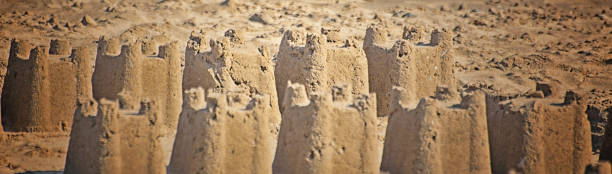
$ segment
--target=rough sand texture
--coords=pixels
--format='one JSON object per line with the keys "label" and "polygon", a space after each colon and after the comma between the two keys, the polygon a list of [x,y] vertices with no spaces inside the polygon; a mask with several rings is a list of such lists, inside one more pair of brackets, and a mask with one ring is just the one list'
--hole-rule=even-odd
{"label": "rough sand texture", "polygon": [[209,90],[205,96],[202,88],[194,88],[186,92],[184,108],[182,112],[171,161],[167,173],[270,173],[276,144],[276,135],[278,124],[275,117],[269,117],[273,110],[273,106],[268,95],[263,96],[257,95],[252,98],[248,97],[248,91],[237,92],[227,91],[220,93]]}
{"label": "rough sand texture", "polygon": [[278,146],[273,166],[274,173],[378,173],[380,165],[380,151],[378,146],[383,145],[377,140],[376,129],[377,122],[376,115],[376,104],[374,94],[353,95],[350,86],[332,86],[330,90],[317,91],[307,94],[305,85],[288,83],[283,104],[284,109]]}
{"label": "rough sand texture", "polygon": [[[405,93],[415,93],[416,89],[411,90],[400,88],[396,88],[392,91],[393,105],[386,136],[381,170],[395,173],[491,173],[488,136],[487,132],[485,95],[482,91],[462,97],[462,101],[458,103],[438,98],[423,98],[416,107],[403,107],[400,98]],[[408,92],[401,91],[408,90]]]}

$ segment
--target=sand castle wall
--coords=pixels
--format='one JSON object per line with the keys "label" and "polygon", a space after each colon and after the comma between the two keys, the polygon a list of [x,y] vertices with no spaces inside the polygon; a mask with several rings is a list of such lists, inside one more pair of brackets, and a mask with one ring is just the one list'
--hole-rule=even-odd
{"label": "sand castle wall", "polygon": [[315,92],[308,95],[304,85],[288,83],[285,95],[283,117],[277,150],[273,167],[274,173],[377,173],[380,165],[380,143],[376,137],[376,124],[377,120],[375,112],[376,105],[374,95],[353,95],[349,86],[332,87],[331,95],[327,92],[323,93]]}
{"label": "sand castle wall", "polygon": [[305,84],[307,93],[309,94],[318,90],[328,91],[333,84],[349,84],[353,87],[350,92],[356,95],[368,92],[368,70],[367,61],[363,50],[353,43],[355,42],[349,39],[343,44],[332,43],[333,40],[329,39],[324,35],[310,34],[305,37],[301,32],[289,30],[285,32],[279,48],[274,74],[276,79],[276,88],[281,104],[284,97],[284,91],[289,80],[295,83]]}
{"label": "sand castle wall", "polygon": [[576,98],[573,92],[568,92],[564,103],[553,103],[548,100],[536,99],[521,101],[517,99],[503,102],[492,96],[487,97],[487,119],[489,130],[492,169],[494,173],[505,173],[512,169],[526,173],[584,173],[584,168],[591,160],[591,140],[589,123],[585,114],[586,106],[578,101],[571,101]]}
{"label": "sand castle wall", "polygon": [[[403,39],[395,41],[388,42],[388,32],[384,27],[370,26],[366,31],[363,48],[367,57],[368,66],[369,90],[377,94],[378,112],[378,116],[385,116],[390,114],[390,93],[394,85],[407,89],[415,89],[415,94],[402,94],[402,102],[406,104],[416,105],[420,98],[434,95],[435,90],[437,86],[447,86],[451,91],[456,91],[456,83],[453,71],[454,58],[452,55],[452,41],[449,33],[441,29],[432,29],[431,36],[428,43],[418,42],[424,39],[425,34],[423,28],[404,28]],[[393,44],[391,47],[386,46]]]}
{"label": "sand castle wall", "polygon": [[119,38],[115,38],[101,37],[98,43],[98,48],[95,69],[93,73],[92,81],[93,97],[97,100],[104,98],[111,100],[118,100],[120,109],[137,109],[140,105],[140,101],[146,98],[157,102],[161,107],[159,112],[162,116],[157,124],[161,124],[162,142],[164,150],[164,157],[166,164],[169,160],[179,115],[181,110],[182,100],[181,85],[183,56],[179,55],[178,42],[160,39],[138,38],[134,41],[126,43],[121,43]]}
{"label": "sand castle wall", "polygon": [[181,116],[178,130],[170,164],[168,168],[168,173],[272,173],[272,163],[276,139],[277,124],[270,114],[274,112],[269,95],[256,95],[252,99],[247,91],[235,91],[213,92],[212,88],[205,96],[202,88],[194,88],[185,93],[185,104]]}
{"label": "sand castle wall", "polygon": [[163,120],[164,115],[161,111],[164,107],[155,102],[145,99],[140,103],[140,108],[135,109],[120,109],[120,101],[103,99],[95,101],[95,100],[81,98],[75,112],[73,125],[66,160],[65,173],[165,173],[165,164],[163,160],[162,146],[159,138],[162,134]]}
{"label": "sand castle wall", "polygon": [[7,129],[15,131],[66,131],[70,129],[77,96],[87,94],[87,85],[83,85],[87,79],[91,76],[92,58],[87,47],[72,49],[68,41],[60,40],[52,40],[49,45],[35,46],[27,41],[17,40],[12,40],[6,77],[2,95],[2,116]]}
{"label": "sand castle wall", "polygon": [[[397,86],[392,93],[392,108],[386,136],[381,170],[393,173],[491,173],[486,118],[486,109],[485,96],[481,91],[463,97],[461,102],[457,104],[441,99],[441,95],[431,98],[423,98],[415,108],[402,106],[400,97],[406,93],[414,93],[414,91],[407,91]],[[437,90],[443,93],[444,90]]]}

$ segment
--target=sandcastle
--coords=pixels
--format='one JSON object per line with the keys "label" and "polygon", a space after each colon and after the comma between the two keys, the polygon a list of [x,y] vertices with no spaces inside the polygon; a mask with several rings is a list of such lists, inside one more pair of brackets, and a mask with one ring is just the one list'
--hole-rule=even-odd
{"label": "sandcastle", "polygon": [[276,90],[278,94],[279,102],[283,102],[287,81],[304,84],[308,94],[320,90],[326,91],[336,84],[349,84],[352,86],[351,93],[356,94],[368,93],[368,67],[366,58],[364,53],[353,41],[349,39],[343,44],[334,43],[332,39],[328,39],[329,36],[314,34],[309,34],[304,38],[303,33],[297,31],[289,30],[284,33],[277,56],[277,63],[274,72],[276,80]]}
{"label": "sandcastle", "polygon": [[111,100],[118,100],[120,109],[138,109],[141,100],[148,99],[156,102],[161,107],[159,111],[160,117],[158,122],[161,134],[165,163],[169,160],[179,115],[181,111],[182,100],[181,85],[183,56],[179,55],[178,45],[176,41],[172,41],[162,38],[164,37],[155,37],[149,38],[138,38],[134,41],[129,41],[125,44],[121,43],[119,38],[115,38],[101,37],[98,43],[98,48],[96,62],[96,66],[92,78],[93,99],[100,100],[104,98]]}
{"label": "sandcastle", "polygon": [[[66,41],[55,40],[47,47],[16,40],[11,43],[9,71],[2,98],[3,117],[11,130],[42,131],[72,130],[65,173],[371,173],[382,171],[395,173],[503,173],[514,170],[527,173],[582,173],[590,160],[591,147],[588,122],[578,95],[570,92],[563,103],[550,103],[552,89],[538,83],[539,93],[532,95],[543,99],[516,100],[512,99],[502,101],[472,89],[461,91],[457,90],[453,69],[452,43],[445,29],[433,29],[428,43],[423,43],[425,34],[422,28],[405,28],[401,40],[388,47],[386,30],[374,26],[367,29],[362,49],[349,39],[342,43],[337,30],[322,30],[323,35],[311,34],[306,36],[296,31],[285,31],[274,65],[274,57],[266,47],[247,44],[239,31],[228,29],[223,37],[207,41],[203,30],[191,33],[184,55],[179,55],[178,43],[160,37],[127,39],[100,37],[95,55],[87,47],[72,49]],[[609,153],[602,149],[602,157]],[[56,93],[50,89],[62,89]]]}
{"label": "sandcastle", "polygon": [[275,111],[268,95],[255,95],[252,99],[246,91],[231,91],[215,92],[209,89],[205,97],[203,88],[193,88],[185,93],[185,103],[181,116],[168,173],[272,173],[272,163],[276,139],[277,124],[274,117],[269,116]]}
{"label": "sandcastle", "polygon": [[165,173],[165,167],[160,139],[165,114],[160,111],[164,108],[155,101],[145,99],[140,103],[140,107],[135,110],[131,109],[122,109],[119,101],[103,99],[97,101],[85,98],[81,98],[75,112],[73,126],[66,160],[65,173]]}
{"label": "sandcastle", "polygon": [[[370,26],[366,31],[363,46],[367,59],[369,76],[368,74],[370,92],[374,92],[377,94],[378,112],[378,116],[386,116],[390,114],[391,102],[390,93],[394,85],[407,89],[414,89],[414,93],[410,94],[402,94],[402,103],[412,105],[416,105],[420,98],[434,95],[437,86],[445,86],[452,91],[456,91],[456,81],[453,72],[454,57],[452,55],[452,41],[449,33],[442,29],[432,29],[431,38],[428,43],[419,42],[424,40],[425,32],[422,27],[404,28],[403,39],[393,43],[387,42],[387,36],[388,32],[385,28],[376,26]],[[392,47],[388,48],[391,43]]]}
{"label": "sandcastle", "polygon": [[566,93],[564,103],[555,103],[550,100],[534,99],[515,99],[502,101],[497,97],[487,96],[487,119],[489,130],[492,169],[494,173],[502,173],[512,170],[517,170],[526,173],[583,173],[585,167],[591,160],[591,146],[590,127],[585,112],[585,105],[581,103],[579,95],[570,91]]}
{"label": "sandcastle", "polygon": [[422,98],[415,108],[404,106],[401,102],[401,95],[408,93],[414,93],[416,89],[404,89],[400,87],[395,87],[392,92],[392,105],[385,143],[381,170],[393,173],[491,173],[488,136],[487,132],[485,95],[481,92],[477,92],[462,97],[461,102],[457,104],[447,100],[450,95],[445,88],[438,88],[438,94],[430,98]]}
{"label": "sandcastle", "polygon": [[319,91],[308,94],[304,85],[288,83],[285,95],[283,117],[277,150],[273,167],[274,173],[377,173],[380,165],[380,143],[376,137],[376,105],[374,94],[353,95],[349,86],[337,86],[330,89],[332,93]]}
{"label": "sandcastle", "polygon": [[91,75],[92,66],[91,62],[92,58],[89,49],[85,47],[73,49],[68,41],[62,40],[51,40],[50,45],[35,46],[27,41],[19,40],[12,40],[6,78],[2,93],[2,117],[6,128],[15,131],[26,131],[45,132],[66,131],[70,130],[77,97],[88,93],[86,84]]}

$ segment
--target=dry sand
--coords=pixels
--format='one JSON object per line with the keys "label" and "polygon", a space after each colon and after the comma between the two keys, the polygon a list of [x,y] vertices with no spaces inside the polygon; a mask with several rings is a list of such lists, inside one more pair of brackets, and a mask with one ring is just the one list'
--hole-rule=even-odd
{"label": "dry sand", "polygon": [[[362,45],[368,27],[373,23],[389,29],[389,41],[403,38],[403,27],[420,26],[428,33],[434,28],[444,29],[450,34],[454,50],[453,70],[459,91],[484,90],[489,97],[495,97],[518,103],[541,97],[552,102],[563,102],[565,91],[570,90],[582,94],[591,126],[593,145],[593,159],[597,159],[607,123],[612,101],[612,0],[575,1],[571,0],[547,1],[526,1],[522,0],[498,1],[473,1],[469,0],[449,1],[440,0],[416,1],[337,0],[333,1],[314,0],[305,2],[299,1],[240,1],[164,0],[156,1],[138,0],[130,1],[108,0],[26,0],[22,1],[0,0],[0,81],[4,81],[12,38],[27,40],[37,45],[49,43],[53,39],[69,40],[72,46],[95,46],[100,36],[118,37],[124,42],[137,38],[163,35],[177,41],[182,56],[192,31],[201,29],[206,33],[205,40],[221,38],[229,28],[239,32],[241,42],[248,43],[246,47],[266,46],[276,58],[284,32],[289,30],[326,35],[329,43]],[[0,135],[0,173],[32,171],[63,171],[70,133],[24,133],[5,130],[4,135]],[[417,41],[429,41],[429,35],[423,36],[415,35]],[[549,84],[544,87],[538,87],[540,83]],[[393,45],[383,45],[389,49]]]}

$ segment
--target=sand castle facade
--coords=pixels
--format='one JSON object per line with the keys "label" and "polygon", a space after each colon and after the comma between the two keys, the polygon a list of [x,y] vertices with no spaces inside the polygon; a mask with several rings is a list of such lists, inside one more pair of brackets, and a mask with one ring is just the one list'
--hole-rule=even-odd
{"label": "sand castle facade", "polygon": [[74,109],[76,105],[77,96],[88,94],[87,85],[81,86],[91,77],[92,59],[89,49],[84,47],[73,49],[68,41],[60,40],[52,40],[49,45],[36,46],[26,41],[12,39],[6,77],[2,97],[2,113],[4,120],[5,128],[15,131],[53,132],[58,131],[70,131]]}
{"label": "sand castle facade", "polygon": [[331,92],[318,92],[307,94],[305,85],[288,83],[285,95],[283,117],[279,138],[279,142],[273,167],[275,173],[377,173],[380,165],[380,143],[376,137],[376,128],[375,99],[373,94],[353,95],[349,86],[332,87]]}
{"label": "sand castle facade", "polygon": [[406,93],[414,93],[413,89],[404,89],[397,86],[392,92],[392,108],[386,136],[381,170],[393,173],[491,173],[486,116],[486,105],[484,93],[480,92],[464,96],[461,102],[456,104],[442,98],[444,90],[440,90],[436,98],[423,98],[415,108],[402,106],[400,96]]}
{"label": "sand castle facade", "polygon": [[353,43],[350,39],[343,44],[334,43],[324,35],[312,34],[305,36],[301,32],[289,30],[285,32],[279,47],[279,51],[277,55],[277,61],[274,73],[276,80],[276,90],[278,94],[279,102],[283,102],[286,86],[288,81],[305,85],[307,94],[320,90],[326,91],[336,84],[349,84],[352,86],[351,93],[356,94],[368,93],[368,67],[366,58],[364,52]]}
{"label": "sand castle facade", "polygon": [[269,96],[256,95],[252,98],[244,91],[239,92],[235,91],[214,92],[209,89],[205,96],[203,88],[194,88],[186,92],[184,108],[181,117],[170,164],[168,168],[168,173],[271,173],[274,150],[276,145],[275,134],[277,127],[274,118],[269,115],[274,112]]}
{"label": "sand castle facade", "polygon": [[161,111],[163,107],[157,103],[146,99],[142,101],[139,108],[135,110],[129,109],[121,109],[119,101],[115,100],[114,101],[105,99],[99,100],[88,100],[84,99],[79,101],[77,109],[75,113],[71,137],[66,160],[65,173],[165,173],[165,167],[160,139],[164,114]]}
{"label": "sand castle facade", "polygon": [[[456,81],[453,72],[454,57],[452,55],[452,43],[449,32],[439,29],[432,29],[431,36],[428,43],[418,42],[424,39],[425,34],[423,28],[413,29],[404,28],[403,39],[389,43],[387,36],[388,32],[384,27],[370,26],[366,31],[363,47],[367,57],[369,85],[370,91],[377,94],[378,112],[378,116],[385,116],[390,114],[391,101],[390,93],[394,85],[407,89],[415,89],[414,94],[402,94],[402,103],[412,105],[416,105],[420,98],[435,95],[436,86],[446,86],[451,91],[456,91]],[[394,45],[390,47],[385,45]]]}

